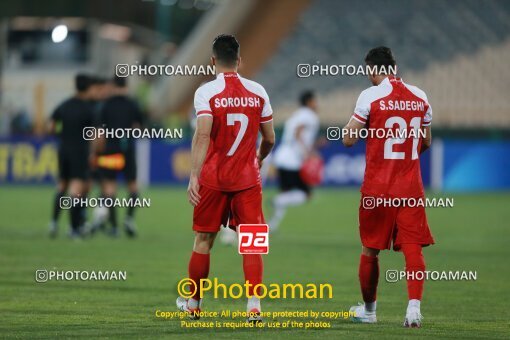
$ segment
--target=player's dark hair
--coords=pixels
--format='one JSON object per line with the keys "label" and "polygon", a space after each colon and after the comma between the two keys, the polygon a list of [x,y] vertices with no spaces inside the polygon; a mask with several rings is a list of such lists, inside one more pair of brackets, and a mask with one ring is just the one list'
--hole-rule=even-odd
{"label": "player's dark hair", "polygon": [[107,79],[103,77],[97,76],[95,76],[93,80],[93,83],[96,85],[103,85],[107,83]]}
{"label": "player's dark hair", "polygon": [[395,67],[396,61],[390,48],[384,46],[380,46],[372,49],[368,52],[365,58],[365,63],[370,66],[384,67],[387,71],[389,67]]}
{"label": "player's dark hair", "polygon": [[309,102],[315,98],[315,94],[314,92],[310,90],[305,90],[307,91],[302,92],[299,97],[299,102],[301,106],[307,106]]}
{"label": "player's dark hair", "polygon": [[126,77],[122,77],[114,76],[112,82],[115,87],[119,87],[122,88],[127,86],[127,79]]}
{"label": "player's dark hair", "polygon": [[221,64],[227,66],[235,66],[239,58],[240,52],[240,46],[237,40],[234,35],[221,34],[214,39],[212,48],[213,54],[217,61]]}
{"label": "player's dark hair", "polygon": [[93,80],[91,76],[84,74],[80,73],[75,76],[75,89],[79,92],[83,92],[88,90],[93,83]]}

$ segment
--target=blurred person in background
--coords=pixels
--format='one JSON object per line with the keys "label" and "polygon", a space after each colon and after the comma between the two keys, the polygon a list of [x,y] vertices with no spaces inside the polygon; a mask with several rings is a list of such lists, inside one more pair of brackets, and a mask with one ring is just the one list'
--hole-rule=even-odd
{"label": "blurred person in background", "polygon": [[317,113],[318,105],[316,96],[313,91],[307,90],[301,94],[299,98],[300,108],[293,113],[289,119],[285,122],[283,135],[281,142],[274,155],[274,164],[277,168],[280,193],[279,192],[273,200],[274,211],[273,215],[269,222],[271,232],[276,231],[285,215],[287,208],[293,206],[297,206],[305,203],[311,196],[311,186],[304,182],[300,175],[300,171],[305,161],[316,153],[314,147],[315,143],[320,127],[320,123]]}
{"label": "blurred person in background", "polygon": [[[93,108],[93,120],[96,125],[100,120],[100,114],[106,100],[110,97],[113,85],[112,84],[112,80],[97,75],[93,80],[91,88],[91,101]],[[108,208],[101,206],[97,206],[93,211],[92,223],[86,223],[86,215],[82,216],[83,220],[83,225],[87,225],[86,231],[90,233],[90,229],[93,226],[102,230],[104,229],[104,223],[108,216]],[[100,186],[100,174],[97,166],[92,166],[90,170],[90,177],[87,182],[85,195],[88,195],[92,190],[95,184],[96,185]]]}
{"label": "blurred person in background", "polygon": [[[57,224],[61,208],[61,200],[67,192],[71,198],[82,197],[86,190],[86,182],[89,176],[88,158],[89,154],[89,141],[83,138],[83,129],[93,125],[93,108],[91,103],[92,95],[91,88],[93,81],[89,75],[78,74],[75,79],[76,94],[59,105],[52,114],[49,127],[50,133],[57,135],[59,140],[58,158],[59,176],[55,198],[53,204],[53,213],[49,228],[51,237],[56,237],[58,230]],[[70,237],[77,238],[81,236],[81,226],[84,207],[72,206],[70,210],[71,218],[71,230]]]}
{"label": "blurred person in background", "polygon": [[98,76],[93,78],[92,87],[92,96],[91,100],[93,101],[94,111],[95,116],[98,118],[102,108],[104,104],[111,94],[113,86],[113,80]]}
{"label": "blurred person in background", "polygon": [[14,114],[10,122],[10,133],[14,135],[29,135],[33,133],[33,123],[27,111],[23,109],[21,109]]}
{"label": "blurred person in background", "polygon": [[[138,192],[135,142],[133,138],[128,138],[126,134],[126,138],[100,138],[94,145],[94,154],[99,157],[119,157],[123,159],[123,166],[116,168],[98,167],[101,180],[101,189],[103,197],[115,199],[117,192],[117,185],[118,175],[122,173],[127,184],[130,199],[134,202],[139,196]],[[97,126],[108,129],[124,129],[141,128],[143,123],[143,118],[142,113],[137,103],[129,97],[128,93],[127,78],[114,77],[113,84],[110,96],[105,102],[99,115]],[[134,221],[134,206],[127,207],[127,215],[124,221],[124,230],[129,237],[136,237],[136,227]],[[118,224],[116,208],[113,206],[109,208],[109,221],[111,225],[110,235],[114,237],[118,236]],[[96,230],[98,226],[94,225],[92,228],[92,233]]]}

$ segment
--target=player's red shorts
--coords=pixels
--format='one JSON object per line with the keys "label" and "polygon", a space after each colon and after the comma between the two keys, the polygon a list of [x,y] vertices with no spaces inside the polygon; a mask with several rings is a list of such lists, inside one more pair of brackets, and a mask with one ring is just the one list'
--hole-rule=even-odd
{"label": "player's red shorts", "polygon": [[418,244],[425,246],[434,244],[434,240],[429,228],[424,207],[416,207],[402,206],[398,207],[376,206],[370,205],[374,197],[362,194],[359,210],[359,226],[361,239],[363,246],[376,249],[391,249],[392,242],[394,251],[400,250],[401,245],[405,243]]}
{"label": "player's red shorts", "polygon": [[202,185],[199,190],[200,200],[199,204],[194,208],[193,219],[193,230],[200,232],[208,232],[213,233],[219,231],[221,226],[235,226],[241,224],[265,224],[262,208],[262,189],[260,184],[240,191],[230,192],[224,192],[208,188]]}

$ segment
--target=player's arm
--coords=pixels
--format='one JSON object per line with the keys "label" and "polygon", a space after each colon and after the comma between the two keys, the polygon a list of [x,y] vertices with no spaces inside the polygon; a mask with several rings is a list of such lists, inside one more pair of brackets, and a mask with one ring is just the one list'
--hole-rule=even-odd
{"label": "player's arm", "polygon": [[257,160],[259,164],[259,168],[262,167],[262,163],[266,157],[270,154],[273,149],[274,144],[276,138],[274,134],[273,117],[273,109],[269,100],[266,90],[262,87],[262,96],[264,99],[264,106],[262,109],[260,120],[260,132],[262,136],[262,140],[260,143],[259,149],[257,151]]}
{"label": "player's arm", "polygon": [[[99,135],[98,137],[94,139],[90,142],[89,155],[89,164],[92,168],[96,168],[96,158],[104,149],[106,144],[106,140],[103,135]],[[106,103],[101,109],[98,115],[91,114],[90,119],[90,126],[98,127],[102,127],[104,123],[105,111],[109,103]]]}
{"label": "player's arm", "polygon": [[345,147],[352,147],[358,140],[359,133],[362,128],[364,128],[366,123],[367,123],[370,112],[370,99],[367,90],[364,90],[360,95],[357,100],[354,112],[349,121],[342,131],[343,134],[342,141]]}
{"label": "player's arm", "polygon": [[200,188],[198,179],[206,156],[210,141],[210,136],[213,120],[212,116],[208,115],[204,115],[197,118],[197,126],[192,140],[191,159],[191,171],[188,189],[188,198],[190,203],[195,207],[200,202],[199,188]]}
{"label": "player's arm", "polygon": [[423,135],[422,142],[420,150],[420,154],[430,148],[432,140],[431,130],[431,126],[430,125],[422,127]]}
{"label": "player's arm", "polygon": [[61,118],[60,105],[53,113],[48,121],[46,129],[47,129],[47,133],[52,135],[56,134],[56,129],[57,123]]}
{"label": "player's arm", "polygon": [[51,118],[48,122],[47,127],[47,133],[52,135],[55,134],[56,130],[56,122],[52,119]]}
{"label": "player's arm", "polygon": [[312,153],[313,149],[308,148],[303,138],[304,131],[307,125],[303,124],[299,126],[298,126],[295,133],[295,137],[300,147],[303,151],[305,155],[305,159],[306,158]]}
{"label": "player's arm", "polygon": [[427,105],[427,109],[423,118],[422,127],[421,127],[423,134],[423,136],[420,151],[419,149],[420,154],[427,150],[431,145],[432,140],[431,127],[432,117],[433,115],[432,108],[428,102],[427,98],[425,96],[425,100]]}
{"label": "player's arm", "polygon": [[136,129],[140,128],[143,126],[144,122],[144,116],[142,110],[139,105],[136,101],[133,101],[133,118],[132,127]]}
{"label": "player's arm", "polygon": [[259,168],[262,167],[263,160],[267,157],[272,150],[275,143],[275,135],[273,123],[273,112],[267,92],[262,87],[262,94],[264,101],[264,105],[262,109],[261,115],[260,126],[260,130],[262,138],[261,143],[257,152],[257,157]]}
{"label": "player's arm", "polygon": [[343,128],[344,133],[342,140],[343,144],[347,147],[352,147],[358,140],[359,132],[363,127],[364,129],[365,124],[351,117],[351,118],[347,125]]}
{"label": "player's arm", "polygon": [[269,154],[272,150],[274,146],[275,142],[275,133],[274,131],[273,120],[260,124],[260,130],[262,138],[259,148],[257,152],[257,158],[260,168],[262,165],[263,161]]}

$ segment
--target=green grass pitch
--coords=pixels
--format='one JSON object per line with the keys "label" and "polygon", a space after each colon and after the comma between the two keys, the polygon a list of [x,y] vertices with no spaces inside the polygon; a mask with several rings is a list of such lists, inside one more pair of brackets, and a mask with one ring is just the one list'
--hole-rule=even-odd
{"label": "green grass pitch", "polygon": [[[47,238],[47,225],[53,193],[53,188],[4,186],[0,190],[0,338],[124,337],[143,338],[203,338],[254,339],[305,338],[309,339],[370,338],[509,338],[508,301],[510,276],[508,261],[508,243],[510,239],[509,193],[467,194],[454,194],[455,208],[428,209],[429,220],[437,245],[424,249],[428,270],[477,270],[478,279],[474,281],[456,281],[426,282],[422,311],[424,319],[422,329],[403,329],[402,324],[407,303],[405,283],[386,283],[383,276],[387,269],[400,269],[404,267],[402,254],[385,251],[380,256],[381,275],[378,293],[378,325],[353,324],[343,319],[331,321],[330,329],[198,329],[181,328],[179,320],[162,320],[155,317],[155,310],[175,311],[176,283],[186,274],[193,236],[190,226],[192,209],[187,202],[184,188],[153,188],[145,191],[142,196],[151,198],[151,208],[139,209],[137,217],[140,235],[135,241],[123,237],[113,240],[101,234],[92,239],[76,242],[66,238],[68,215],[63,213],[60,220],[61,232],[57,240]],[[330,283],[334,286],[333,299],[313,300],[283,299],[262,301],[264,311],[301,310],[328,311],[344,311],[361,300],[357,276],[360,246],[357,226],[358,192],[354,190],[318,190],[313,200],[305,206],[290,210],[278,234],[270,236],[270,254],[265,256],[265,283]],[[127,270],[127,281],[100,282],[86,281],[35,283],[34,274],[37,269],[80,270]],[[213,250],[210,275],[226,283],[242,282],[241,259],[236,249],[217,243]],[[219,311],[225,309],[245,311],[245,300],[216,299],[205,297],[204,310]],[[269,189],[265,194],[266,206],[269,211],[268,199],[275,193]]]}

